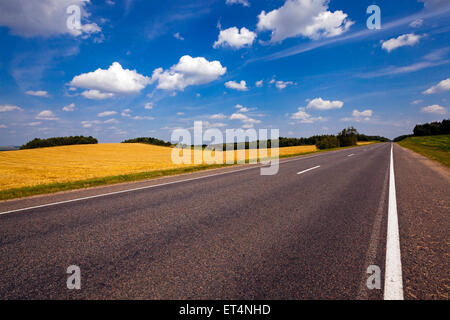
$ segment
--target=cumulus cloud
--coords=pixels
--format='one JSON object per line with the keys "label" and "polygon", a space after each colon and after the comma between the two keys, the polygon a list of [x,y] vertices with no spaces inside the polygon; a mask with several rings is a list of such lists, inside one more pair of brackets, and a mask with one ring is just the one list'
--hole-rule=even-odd
{"label": "cumulus cloud", "polygon": [[12,105],[0,105],[0,112],[4,112],[19,111],[23,111],[23,109],[18,106]]}
{"label": "cumulus cloud", "polygon": [[224,114],[220,113],[219,114],[215,114],[210,116],[209,118],[215,120],[225,119],[227,117]]}
{"label": "cumulus cloud", "polygon": [[126,109],[121,112],[121,116],[126,117],[131,117],[131,114],[129,114],[133,111],[130,109]]}
{"label": "cumulus cloud", "polygon": [[242,113],[235,113],[231,115],[229,119],[232,120],[238,120],[242,122],[242,127],[245,128],[253,128],[254,126],[254,124],[258,124],[262,122],[261,121],[256,119],[251,118],[248,116]]}
{"label": "cumulus cloud", "polygon": [[335,101],[323,100],[323,99],[319,97],[314,99],[308,102],[307,109],[326,110],[337,109],[341,109],[345,103],[341,101]]}
{"label": "cumulus cloud", "polygon": [[131,118],[134,120],[154,120],[154,117],[146,116],[135,116]]}
{"label": "cumulus cloud", "polygon": [[244,27],[239,30],[237,27],[233,27],[220,31],[218,39],[212,47],[217,48],[221,46],[227,46],[231,47],[235,49],[239,49],[246,46],[251,46],[257,37],[256,33],[249,30]]}
{"label": "cumulus cloud", "polygon": [[114,94],[112,93],[105,93],[101,92],[98,90],[88,90],[81,93],[85,98],[95,100],[102,100],[114,97]]}
{"label": "cumulus cloud", "polygon": [[68,105],[63,107],[62,110],[68,112],[73,112],[75,109],[75,105],[76,104],[72,103]]}
{"label": "cumulus cloud", "polygon": [[226,5],[240,4],[246,7],[249,7],[250,5],[249,1],[247,0],[226,0]]}
{"label": "cumulus cloud", "polygon": [[332,37],[337,36],[347,31],[354,22],[348,19],[348,15],[340,10],[333,12],[328,10],[329,0],[286,0],[283,6],[267,13],[263,11],[259,14],[257,27],[259,31],[269,30],[272,32],[271,37],[271,42],[277,42],[282,41],[287,38],[301,36],[313,39],[317,39],[321,37]]}
{"label": "cumulus cloud", "polygon": [[249,111],[251,110],[239,104],[238,104],[234,106],[236,107],[234,108],[238,109],[238,112],[244,113]]}
{"label": "cumulus cloud", "polygon": [[95,120],[91,121],[82,121],[81,123],[84,128],[90,128],[94,125],[97,124],[101,124],[102,122],[98,120]]}
{"label": "cumulus cloud", "polygon": [[445,107],[438,105],[430,105],[432,106],[428,106],[421,109],[421,112],[426,113],[436,114],[439,115],[443,115],[447,114],[447,110]]}
{"label": "cumulus cloud", "polygon": [[313,123],[318,121],[322,121],[324,120],[323,117],[314,117],[307,113],[304,107],[299,107],[297,112],[293,114],[292,113],[291,119],[296,120],[301,123]]}
{"label": "cumulus cloud", "polygon": [[179,32],[178,32],[174,34],[174,38],[175,38],[182,41],[184,40],[184,37],[181,36]]}
{"label": "cumulus cloud", "polygon": [[151,103],[145,103],[147,104],[143,107],[147,110],[149,110],[153,109],[153,104]]}
{"label": "cumulus cloud", "polygon": [[57,120],[59,119],[55,116],[51,110],[45,110],[41,112],[36,116],[36,119],[41,120]]}
{"label": "cumulus cloud", "polygon": [[419,2],[423,2],[426,9],[431,9],[431,10],[448,7],[450,6],[450,4],[448,0],[418,0]]}
{"label": "cumulus cloud", "polygon": [[423,24],[424,20],[422,19],[417,19],[413,21],[409,24],[410,27],[415,28],[420,28]]}
{"label": "cumulus cloud", "polygon": [[25,92],[28,96],[29,95],[41,97],[48,97],[48,93],[49,92],[40,90],[36,91],[29,90]]}
{"label": "cumulus cloud", "polygon": [[405,46],[413,46],[419,42],[422,37],[422,36],[414,34],[405,34],[395,38],[393,38],[382,42],[382,48],[387,51],[390,52],[398,48]]}
{"label": "cumulus cloud", "polygon": [[442,92],[446,91],[450,91],[450,78],[446,78],[448,79],[443,80],[436,85],[430,88],[423,92],[425,94],[433,94]]}
{"label": "cumulus cloud", "polygon": [[282,81],[280,80],[275,82],[275,86],[280,90],[282,90],[286,88],[286,87],[290,85],[294,85],[295,83],[291,81]]}
{"label": "cumulus cloud", "polygon": [[235,81],[229,81],[225,83],[225,85],[227,88],[236,90],[241,91],[248,91],[247,84],[246,86],[246,81],[242,80],[239,83]]}
{"label": "cumulus cloud", "polygon": [[260,88],[261,87],[262,87],[264,83],[263,80],[259,80],[261,81],[256,81],[255,83],[256,87]]}
{"label": "cumulus cloud", "polygon": [[[21,0],[7,1],[9,0],[2,0],[0,3],[0,26],[5,26],[9,28],[11,34],[20,36],[29,37],[42,36],[47,37],[67,34],[75,36],[86,36],[90,34],[101,32],[101,28],[95,23],[88,23],[87,18],[91,15],[87,8],[91,2],[87,0],[41,0],[37,1]],[[72,13],[68,14],[66,10],[72,5],[74,5],[80,8],[81,20],[79,25],[69,28],[67,22]]]}
{"label": "cumulus cloud", "polygon": [[99,113],[96,115],[99,117],[106,117],[117,114],[117,112],[115,111],[107,111]]}
{"label": "cumulus cloud", "polygon": [[183,91],[188,86],[205,84],[214,81],[226,73],[226,67],[223,67],[219,61],[209,61],[202,57],[198,57],[194,58],[188,55],[186,55],[180,58],[179,62],[168,70],[161,68],[155,69],[152,76],[151,83],[158,82],[157,89],[176,91],[175,90]]}
{"label": "cumulus cloud", "polygon": [[249,129],[249,128],[253,128],[255,124],[259,124],[262,121],[252,118],[242,112],[248,112],[249,110],[248,108],[244,107],[238,104],[234,107],[239,110],[238,111],[232,114],[229,118],[229,120],[238,120],[242,122],[242,128]]}
{"label": "cumulus cloud", "polygon": [[121,65],[117,62],[115,62],[107,69],[102,69],[100,68],[94,71],[76,76],[73,79],[70,83],[71,86],[80,88],[89,89],[88,93],[83,93],[84,96],[93,99],[103,99],[111,97],[115,94],[127,94],[138,93],[148,85],[151,81],[151,79],[138,73],[134,70],[123,69]]}
{"label": "cumulus cloud", "polygon": [[366,121],[370,121],[372,116],[373,116],[373,111],[369,109],[363,111],[353,110],[352,115],[352,117],[344,118],[340,120],[345,121],[353,121],[357,122]]}

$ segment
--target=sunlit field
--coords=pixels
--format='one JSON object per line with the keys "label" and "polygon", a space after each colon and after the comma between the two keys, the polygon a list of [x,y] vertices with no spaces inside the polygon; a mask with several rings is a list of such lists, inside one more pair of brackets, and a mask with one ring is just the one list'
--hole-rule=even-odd
{"label": "sunlit field", "polygon": [[[171,159],[172,148],[141,144],[99,144],[97,145],[78,145],[14,151],[0,152],[0,190],[54,183],[69,182],[95,178],[172,169],[195,166],[200,164],[174,164]],[[299,146],[295,147],[279,148],[280,156],[292,155],[317,151],[315,146]],[[261,154],[257,156],[265,157],[266,150],[260,150]],[[249,153],[247,149],[245,159],[249,160]],[[235,152],[234,161],[238,158]],[[225,159],[226,153],[221,156]]]}

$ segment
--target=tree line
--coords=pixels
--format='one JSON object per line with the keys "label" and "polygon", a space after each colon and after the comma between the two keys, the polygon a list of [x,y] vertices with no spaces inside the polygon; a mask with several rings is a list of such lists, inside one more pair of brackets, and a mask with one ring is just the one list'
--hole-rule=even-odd
{"label": "tree line", "polygon": [[123,143],[141,143],[154,145],[163,146],[171,146],[173,145],[169,142],[164,141],[156,138],[150,137],[141,137],[139,138],[129,139],[122,142]]}
{"label": "tree line", "polygon": [[400,136],[394,139],[394,143],[405,139],[406,138],[416,136],[424,136],[441,135],[450,134],[450,120],[446,119],[441,122],[434,122],[417,125],[415,127],[413,131],[413,134]]}
{"label": "tree line", "polygon": [[55,137],[44,139],[36,138],[21,146],[20,149],[29,149],[49,147],[62,146],[70,145],[91,144],[97,144],[99,141],[91,136],[87,137],[81,136],[71,136],[67,137]]}

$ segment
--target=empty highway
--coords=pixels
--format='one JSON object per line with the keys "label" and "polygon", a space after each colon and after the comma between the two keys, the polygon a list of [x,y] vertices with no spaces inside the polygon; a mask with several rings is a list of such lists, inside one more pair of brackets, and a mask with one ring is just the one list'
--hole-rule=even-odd
{"label": "empty highway", "polygon": [[[391,294],[391,298],[418,299],[448,299],[450,284],[448,269],[450,182],[447,169],[430,165],[428,160],[398,146],[393,146],[394,165],[391,169],[391,143],[372,145],[281,160],[279,173],[274,176],[260,176],[260,165],[237,166],[186,175],[11,201],[0,202],[0,298],[5,299],[358,299],[382,299]],[[68,290],[66,268],[75,264],[81,268],[81,290]],[[366,287],[368,265],[380,266],[382,288],[370,290]],[[400,281],[386,291],[385,273]]]}

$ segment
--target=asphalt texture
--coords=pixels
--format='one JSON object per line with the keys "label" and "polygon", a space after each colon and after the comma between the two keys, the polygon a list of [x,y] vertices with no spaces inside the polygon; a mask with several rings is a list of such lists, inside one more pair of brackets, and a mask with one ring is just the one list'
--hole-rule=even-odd
{"label": "asphalt texture", "polygon": [[[378,265],[383,272],[385,263],[388,186],[391,143],[385,143],[281,160],[279,173],[274,176],[260,176],[260,165],[234,167],[154,180],[10,201],[0,203],[0,299],[325,299],[383,299],[383,289],[368,290],[366,285],[368,265]],[[448,299],[449,285],[448,278],[449,180],[432,169],[409,152],[395,145],[394,150],[402,258],[406,298]],[[81,268],[81,290],[68,290],[66,268],[75,264]],[[117,193],[82,200],[1,214],[7,211],[111,193]],[[301,174],[296,173],[318,166],[318,168]],[[418,246],[427,246],[426,252]]]}

